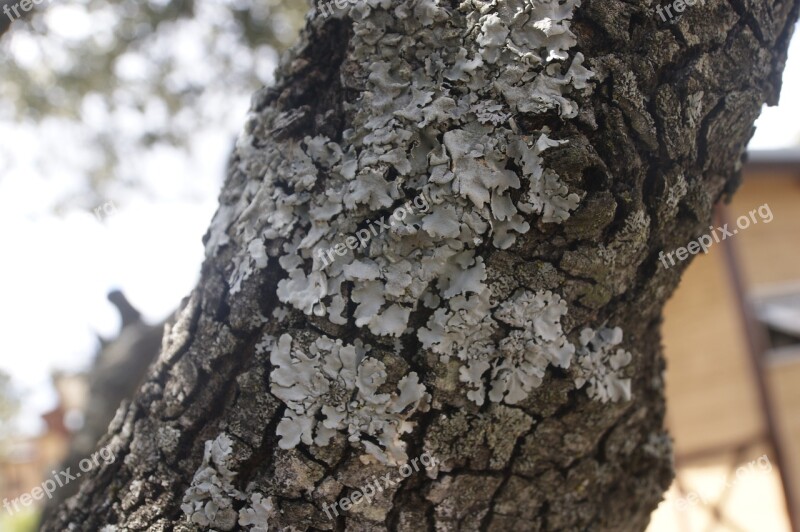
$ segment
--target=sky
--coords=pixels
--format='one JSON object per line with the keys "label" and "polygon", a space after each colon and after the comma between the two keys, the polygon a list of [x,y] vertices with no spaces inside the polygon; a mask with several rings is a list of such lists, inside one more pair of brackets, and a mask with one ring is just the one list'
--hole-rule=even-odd
{"label": "sky", "polygon": [[[0,358],[0,369],[11,374],[24,398],[20,426],[21,433],[32,434],[42,429],[40,414],[55,406],[55,396],[49,382],[53,370],[79,371],[89,366],[98,345],[96,334],[111,338],[119,328],[118,314],[105,297],[111,289],[121,289],[151,324],[167,318],[196,284],[204,251],[201,239],[213,215],[232,140],[244,120],[247,100],[234,102],[227,127],[197,131],[189,154],[162,148],[143,155],[136,163],[145,192],[125,195],[124,199],[109,203],[100,215],[76,208],[56,215],[53,208],[63,196],[79,194],[86,183],[67,161],[92,154],[82,153],[61,139],[74,133],[56,122],[43,129],[0,121],[0,144],[13,147],[13,160],[0,160]],[[780,107],[766,110],[757,123],[758,131],[750,146],[754,149],[772,149],[800,145],[800,38],[792,42]],[[46,175],[35,164],[38,146],[47,139],[54,147]]]}
{"label": "sky", "polygon": [[[193,162],[178,153],[154,155],[148,178],[167,180],[166,176],[185,176],[185,187],[207,186],[202,199],[187,201],[184,194],[171,198],[165,185],[162,197],[135,196],[119,204],[113,201],[97,212],[77,210],[54,216],[51,205],[70,180],[49,179],[20,167],[0,179],[0,268],[0,368],[11,374],[24,396],[21,429],[27,433],[41,428],[37,415],[53,407],[55,398],[49,385],[51,370],[83,370],[91,361],[98,345],[97,334],[113,339],[119,328],[118,312],[105,298],[110,289],[121,289],[150,324],[167,318],[196,284],[204,252],[201,239],[213,215],[231,140],[229,135],[208,133],[200,148],[193,150]],[[0,125],[0,142],[12,141],[19,134],[6,124]],[[173,179],[169,187],[179,187]]]}
{"label": "sky", "polygon": [[[204,48],[211,34],[218,35],[215,59],[233,57],[239,63],[227,66],[234,72],[257,71],[260,79],[269,80],[276,63],[276,52],[260,48],[249,54],[237,54],[237,44],[221,28],[226,27],[222,3],[198,3],[195,18],[181,20],[169,29],[169,42],[154,42],[153,62],[169,59],[174,65],[172,82],[205,87],[194,113],[188,151],[157,144],[148,149],[130,152],[117,180],[103,192],[101,211],[92,212],[97,194],[88,189],[85,168],[99,157],[90,131],[111,124],[117,128],[116,141],[132,150],[129,140],[147,131],[163,129],[170,118],[162,112],[137,112],[126,107],[111,112],[98,97],[86,97],[82,111],[86,128],[66,119],[49,118],[41,123],[16,123],[0,116],[0,250],[0,369],[10,374],[23,400],[18,425],[21,434],[34,434],[43,428],[40,415],[55,406],[56,398],[50,382],[52,371],[78,372],[90,366],[99,345],[98,337],[115,338],[120,326],[117,310],[105,299],[109,291],[120,288],[148,323],[159,323],[169,316],[196,284],[204,252],[201,240],[214,214],[228,156],[245,118],[251,94],[233,92],[239,85],[219,79]],[[50,4],[42,14],[47,25],[47,41],[41,35],[16,30],[2,37],[3,53],[13,54],[32,72],[42,72],[35,59],[45,50],[86,37],[101,37],[104,30],[88,20],[84,4]],[[139,90],[138,80],[148,65],[140,51],[127,54],[117,66],[117,75],[129,80],[133,91]]]}
{"label": "sky", "polygon": [[765,107],[756,123],[757,131],[749,145],[749,149],[777,149],[800,146],[800,24],[795,29],[795,35],[790,45],[788,58],[783,78],[783,83],[779,105],[775,107]]}

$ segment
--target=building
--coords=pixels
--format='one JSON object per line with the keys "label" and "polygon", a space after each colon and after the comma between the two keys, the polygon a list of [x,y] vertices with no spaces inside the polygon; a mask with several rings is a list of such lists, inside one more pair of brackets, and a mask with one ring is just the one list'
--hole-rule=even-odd
{"label": "building", "polygon": [[[800,315],[800,150],[753,153],[745,171],[743,183],[730,205],[720,209],[720,222],[736,228],[741,215],[752,218],[748,226],[694,259],[665,312],[664,340],[667,363],[668,426],[674,438],[678,477],[666,500],[655,514],[650,530],[677,532],[740,530],[789,531],[793,519],[797,530],[800,511]],[[767,204],[773,220],[756,216],[757,224],[748,213]]]}

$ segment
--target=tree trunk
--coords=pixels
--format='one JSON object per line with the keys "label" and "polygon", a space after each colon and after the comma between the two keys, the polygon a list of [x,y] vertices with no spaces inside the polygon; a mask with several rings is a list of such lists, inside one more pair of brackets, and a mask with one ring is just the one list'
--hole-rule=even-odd
{"label": "tree trunk", "polygon": [[282,63],[276,87],[258,92],[234,156],[206,242],[202,279],[167,330],[156,367],[133,401],[119,410],[103,443],[116,451],[116,462],[98,468],[45,530],[266,530],[643,530],[672,477],[670,441],[663,427],[663,369],[659,330],[662,308],[688,262],[665,268],[659,257],[709,232],[712,206],[736,188],[745,146],[764,101],[774,104],[799,3],[709,0],[686,7],[681,19],[669,24],[643,2],[511,0],[366,0],[317,6],[298,45]]}

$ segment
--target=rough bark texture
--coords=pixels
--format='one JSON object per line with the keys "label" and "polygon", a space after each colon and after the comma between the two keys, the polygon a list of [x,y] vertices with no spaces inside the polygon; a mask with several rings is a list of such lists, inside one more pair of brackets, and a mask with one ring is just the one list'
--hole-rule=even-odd
{"label": "rough bark texture", "polygon": [[[160,360],[135,399],[119,410],[104,442],[116,449],[118,461],[97,471],[44,530],[148,530],[257,529],[255,522],[280,530],[643,530],[672,477],[670,444],[663,428],[663,369],[659,331],[662,308],[686,266],[663,269],[657,255],[684,245],[708,230],[713,205],[736,188],[743,151],[763,102],[776,103],[785,54],[799,6],[795,1],[713,0],[687,8],[677,24],[663,24],[647,1],[587,0],[573,12],[571,29],[578,41],[554,76],[565,75],[578,50],[594,76],[585,87],[577,80],[558,106],[533,107],[496,83],[496,98],[489,102],[489,74],[515,66],[491,61],[492,41],[481,17],[523,2],[375,1],[352,7],[351,16],[311,17],[302,41],[282,65],[276,87],[256,93],[246,132],[231,162],[218,213],[207,238],[208,255],[199,284],[166,331]],[[603,402],[577,385],[580,363],[551,364],[540,383],[526,387],[521,399],[495,393],[507,383],[496,354],[482,390],[463,373],[476,359],[445,357],[421,340],[418,332],[435,324],[438,300],[422,305],[407,294],[388,300],[396,310],[380,307],[381,322],[356,305],[359,282],[343,282],[344,307],[326,297],[327,307],[297,302],[305,277],[287,285],[287,272],[299,266],[279,263],[278,256],[298,253],[297,238],[309,233],[308,207],[294,205],[298,173],[311,172],[306,188],[311,203],[353,192],[351,188],[332,190],[347,158],[325,142],[369,151],[368,122],[405,97],[408,84],[436,88],[410,114],[423,113],[405,128],[418,140],[392,139],[403,151],[357,164],[359,172],[369,166],[391,190],[390,207],[412,199],[423,187],[413,153],[427,138],[421,170],[430,173],[438,153],[457,181],[471,169],[461,167],[446,133],[476,120],[460,99],[472,92],[488,114],[493,131],[470,146],[489,160],[491,139],[535,141],[544,133],[567,144],[550,148],[540,159],[580,201],[574,208],[565,192],[555,222],[547,207],[523,215],[529,226],[509,240],[480,240],[473,257],[497,318],[502,303],[550,290],[567,304],[558,329],[580,356],[582,329],[623,330],[622,347],[633,358],[618,376],[631,378],[632,398]],[[286,404],[275,393],[275,361],[281,348],[307,351],[323,337],[341,340],[343,349],[368,343],[370,361],[379,360],[387,381],[379,391],[391,394],[413,371],[429,394],[407,420],[415,426],[403,436],[406,448],[391,450],[383,432],[336,430],[329,445],[287,445]],[[397,468],[392,463],[429,452],[440,462],[436,470],[417,473],[330,521],[322,507]],[[461,183],[447,198],[426,187],[438,209],[450,205],[465,217],[482,202]],[[339,217],[356,221],[339,228],[353,232],[386,213],[387,204],[345,206]],[[522,186],[510,186],[515,203],[531,179],[518,159],[511,157],[484,172],[518,176]],[[219,504],[199,517],[189,504],[205,494]],[[498,325],[490,340],[499,344],[521,330]],[[437,80],[436,58],[455,69]],[[453,295],[456,281],[439,279],[438,288]],[[310,276],[312,256],[307,253],[300,267]],[[281,216],[291,220],[291,232],[281,232]],[[311,171],[295,154],[310,153]],[[344,320],[325,314],[334,305]],[[502,224],[494,217],[495,237]]]}

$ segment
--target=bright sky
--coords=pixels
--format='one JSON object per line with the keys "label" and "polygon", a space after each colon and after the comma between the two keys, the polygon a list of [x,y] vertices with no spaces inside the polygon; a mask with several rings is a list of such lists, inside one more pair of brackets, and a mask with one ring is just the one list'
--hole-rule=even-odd
{"label": "bright sky", "polygon": [[[77,206],[55,215],[57,205],[70,197],[72,206],[91,203],[83,173],[86,162],[96,158],[96,148],[83,130],[58,118],[37,126],[0,121],[0,244],[0,369],[10,373],[24,399],[19,424],[25,434],[41,430],[40,414],[55,406],[55,395],[50,384],[52,370],[82,371],[90,364],[99,344],[96,334],[113,339],[119,330],[118,313],[105,297],[111,289],[121,289],[150,324],[167,318],[196,284],[204,252],[201,240],[212,218],[230,150],[245,119],[250,94],[234,95],[228,85],[222,93],[205,90],[201,122],[207,126],[193,133],[189,153],[161,146],[129,157],[122,178],[137,181],[137,189],[110,189],[109,215],[98,216]],[[174,75],[208,88],[211,68],[198,68],[206,54],[197,35],[219,30],[213,24],[224,24],[220,3],[204,2],[197,6],[198,16],[175,25],[170,34]],[[105,30],[113,25],[89,21],[85,4],[53,4],[43,13],[50,34],[67,40],[90,35],[103,42]],[[95,98],[85,98],[85,123],[96,128],[113,124],[132,135],[160,126],[164,116],[122,112],[111,116]],[[32,69],[37,68],[41,43],[57,56],[60,50],[26,32],[5,34],[3,42]],[[275,53],[258,51],[249,66],[268,80],[275,65]],[[130,54],[119,66],[119,75],[137,79],[143,63]],[[244,57],[228,39],[218,45],[234,57]]]}
{"label": "bright sky", "polygon": [[756,124],[757,128],[756,133],[749,145],[750,149],[774,149],[800,146],[800,24],[795,27],[795,35],[790,45],[788,59],[783,79],[781,98],[779,106],[764,109]]}
{"label": "bright sky", "polygon": [[[141,163],[141,181],[157,193],[126,196],[108,217],[98,220],[92,212],[75,211],[56,217],[52,206],[68,193],[80,192],[83,182],[80,175],[73,175],[58,161],[91,154],[52,153],[52,169],[44,178],[33,164],[35,149],[42,136],[51,135],[57,140],[67,134],[55,124],[50,132],[0,121],[0,144],[13,146],[14,161],[0,160],[0,322],[0,368],[10,373],[26,396],[21,424],[26,433],[40,429],[39,414],[54,406],[54,395],[49,385],[51,371],[56,369],[77,370],[87,367],[97,347],[95,332],[111,338],[118,329],[117,313],[104,297],[110,289],[121,288],[150,323],[167,317],[195,285],[203,255],[201,239],[215,210],[217,195],[235,129],[198,132],[190,158],[171,152],[150,153]],[[786,147],[800,143],[800,40],[795,39],[791,48],[780,108],[767,110],[758,122],[758,133],[750,146],[761,149]],[[235,124],[244,123],[245,102],[239,102],[231,115]]]}
{"label": "bright sky", "polygon": [[[89,365],[97,345],[95,333],[114,338],[119,326],[117,311],[105,298],[110,289],[121,288],[149,322],[157,322],[168,316],[196,283],[203,254],[202,237],[216,207],[216,197],[231,141],[231,136],[221,133],[205,135],[204,149],[195,150],[193,164],[179,154],[153,156],[149,177],[169,181],[172,187],[205,185],[205,197],[202,201],[171,200],[169,192],[161,198],[131,197],[122,205],[109,205],[110,215],[97,218],[93,212],[74,211],[62,216],[53,215],[52,200],[66,190],[71,190],[69,176],[44,179],[33,170],[3,174],[0,183],[0,247],[3,251],[0,269],[0,367],[10,373],[26,395],[21,423],[27,432],[39,427],[38,415],[55,405],[50,383],[50,371],[56,369],[79,370]],[[0,123],[0,142],[19,142],[19,130]]]}

